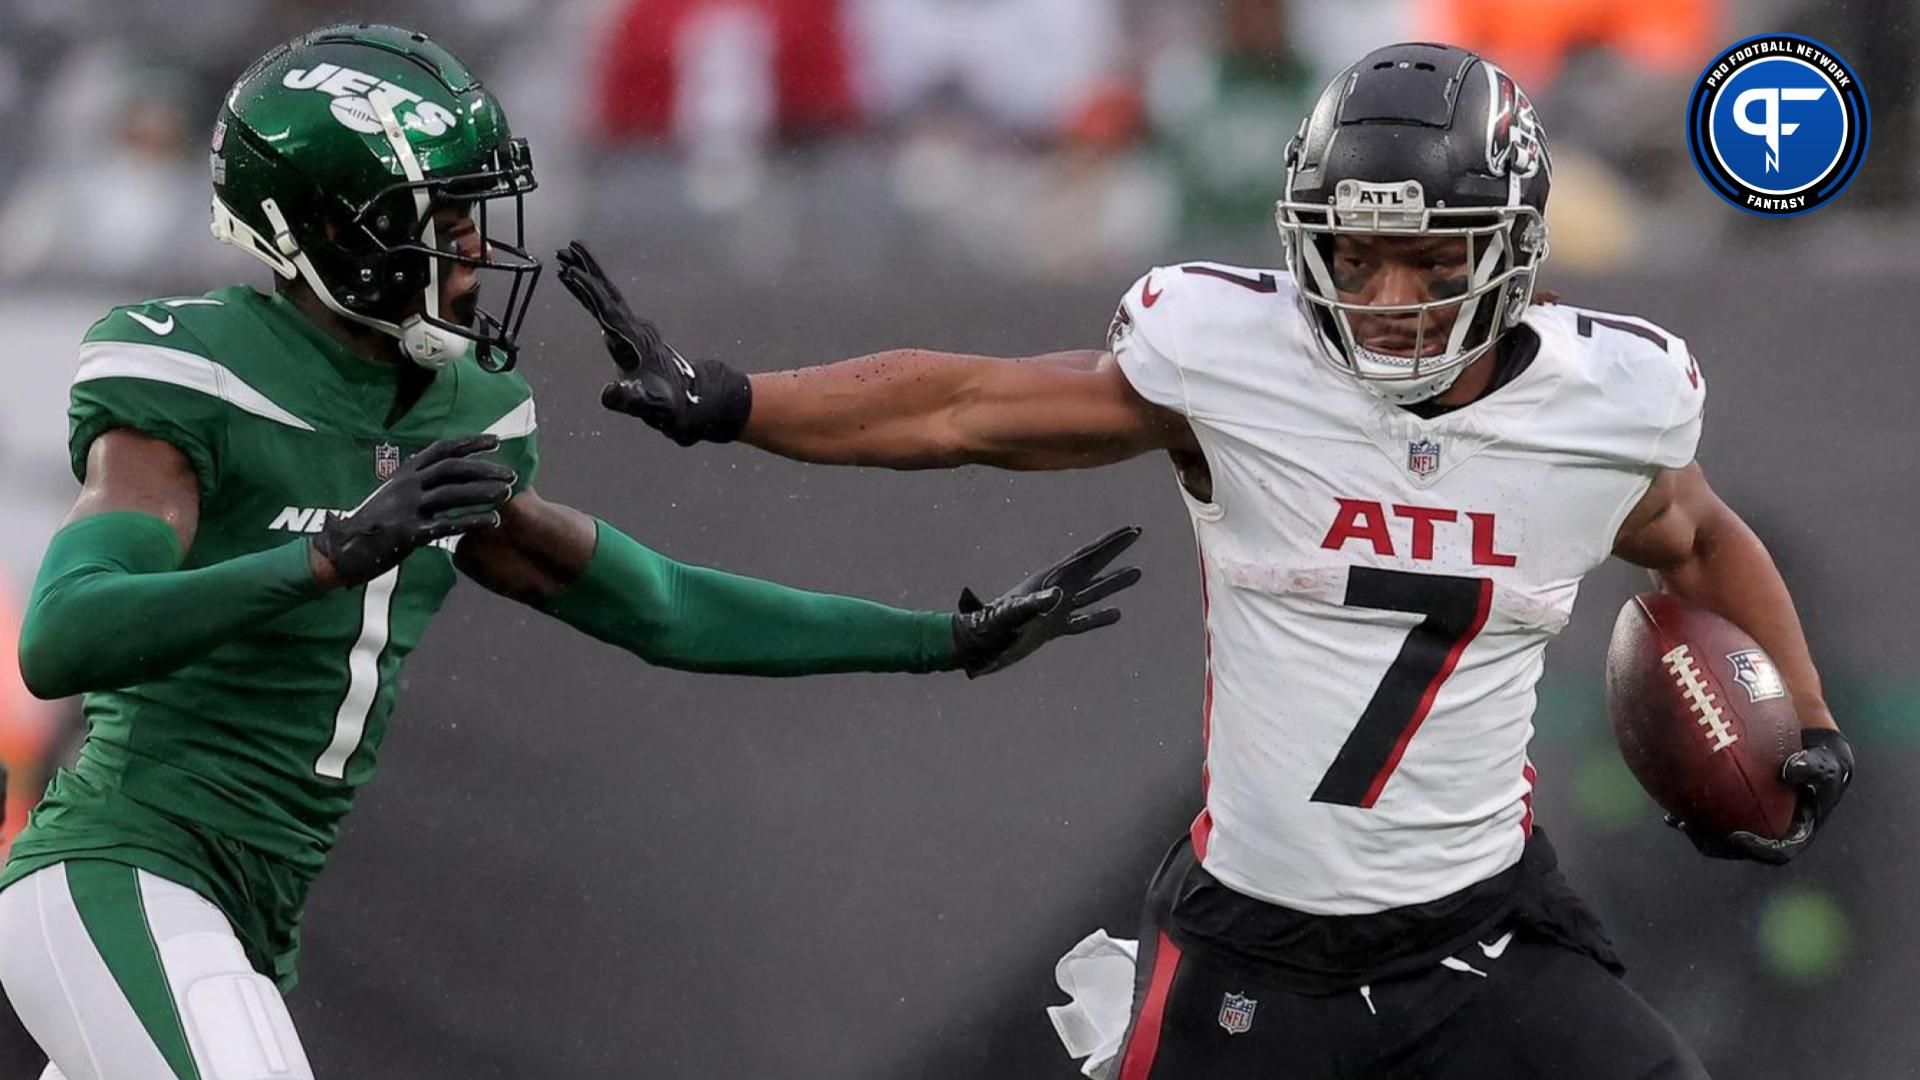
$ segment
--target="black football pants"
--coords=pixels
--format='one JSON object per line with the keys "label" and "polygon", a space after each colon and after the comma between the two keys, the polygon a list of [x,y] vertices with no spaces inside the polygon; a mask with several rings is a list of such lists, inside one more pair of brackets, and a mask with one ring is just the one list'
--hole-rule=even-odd
{"label": "black football pants", "polygon": [[1489,940],[1423,972],[1321,997],[1290,992],[1262,981],[1259,965],[1178,948],[1157,917],[1142,932],[1131,1026],[1110,1080],[1709,1080],[1703,1066],[1660,1016],[1627,985],[1591,958],[1557,944],[1496,932]]}

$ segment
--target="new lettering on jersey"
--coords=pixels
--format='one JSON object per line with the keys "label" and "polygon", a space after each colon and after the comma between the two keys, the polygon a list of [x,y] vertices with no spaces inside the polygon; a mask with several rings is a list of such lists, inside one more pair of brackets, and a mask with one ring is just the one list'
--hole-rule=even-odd
{"label": "new lettering on jersey", "polygon": [[[1529,828],[1533,770],[1526,755],[1545,644],[1567,623],[1581,578],[1609,555],[1619,526],[1661,469],[1687,465],[1697,444],[1705,389],[1684,343],[1642,320],[1556,305],[1531,307],[1518,334],[1537,338],[1538,354],[1522,375],[1472,406],[1427,420],[1382,400],[1319,357],[1283,272],[1197,264],[1156,270],[1127,293],[1113,352],[1138,393],[1187,416],[1212,468],[1213,502],[1186,498],[1201,555],[1209,648],[1205,811],[1193,830],[1197,850],[1208,871],[1240,892],[1314,914],[1360,914],[1431,900],[1492,876],[1518,860]],[[1139,301],[1150,280],[1156,303]]]}

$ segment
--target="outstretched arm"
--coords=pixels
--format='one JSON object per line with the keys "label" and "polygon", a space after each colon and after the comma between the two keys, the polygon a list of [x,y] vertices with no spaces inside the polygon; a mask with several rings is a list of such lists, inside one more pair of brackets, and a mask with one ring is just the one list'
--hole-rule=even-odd
{"label": "outstretched arm", "polygon": [[1197,444],[1184,416],[1145,400],[1134,390],[1111,355],[1089,350],[1011,359],[910,349],[890,351],[827,365],[749,377],[715,360],[689,362],[664,341],[654,324],[634,314],[589,253],[577,243],[559,255],[561,280],[593,315],[623,376],[603,391],[603,404],[640,418],[681,443],[740,440],[803,461],[913,469],[979,464],[1026,470],[1053,470],[1107,465],[1156,449],[1197,452]]}
{"label": "outstretched arm", "polygon": [[353,515],[334,518],[317,535],[206,566],[182,570],[197,530],[201,494],[194,468],[175,446],[129,429],[115,429],[100,436],[88,447],[85,483],[66,524],[48,545],[21,629],[18,657],[24,682],[36,696],[49,699],[130,685],[168,674],[219,646],[245,629],[289,611],[332,588],[359,584],[388,569],[420,544],[491,519],[491,503],[507,497],[504,468],[465,457],[492,448],[492,437],[442,444],[424,451]]}
{"label": "outstretched arm", "polygon": [[1155,449],[1197,450],[1184,417],[1140,398],[1109,354],[1088,350],[1012,359],[905,349],[815,367],[751,376],[751,408],[740,438],[755,446],[804,461],[913,469],[979,464],[1022,470],[1059,470],[1112,464]]}
{"label": "outstretched arm", "polygon": [[1134,569],[1098,575],[1138,534],[1126,529],[1035,576],[988,605],[964,602],[959,613],[902,610],[855,598],[810,592],[667,559],[606,524],[526,490],[504,508],[500,527],[473,533],[457,549],[456,566],[482,584],[660,666],[693,671],[782,676],[858,671],[924,672],[961,669],[978,676],[1021,658],[1053,637],[1083,632],[1117,621],[1118,611],[1080,611],[1138,580]]}
{"label": "outstretched arm", "polygon": [[1853,755],[1822,695],[1821,683],[1788,588],[1766,548],[1748,525],[1712,491],[1697,463],[1662,472],[1623,525],[1615,543],[1614,554],[1651,570],[1659,587],[1716,612],[1749,634],[1779,667],[1802,725],[1803,751],[1788,759],[1783,778],[1806,791],[1792,834],[1784,841],[1741,838],[1731,852],[1717,849],[1713,838],[1694,837],[1709,854],[1735,854],[1771,862],[1785,862],[1802,850],[1839,801],[1852,775]]}

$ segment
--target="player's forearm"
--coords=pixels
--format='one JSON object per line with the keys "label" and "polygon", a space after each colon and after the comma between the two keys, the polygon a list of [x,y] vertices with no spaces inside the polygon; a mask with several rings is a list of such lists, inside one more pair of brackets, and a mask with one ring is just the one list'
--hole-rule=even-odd
{"label": "player's forearm", "polygon": [[969,464],[1030,471],[1088,468],[1114,463],[1153,449],[1185,444],[1184,426],[1136,398],[1096,350],[1076,350],[1015,359],[901,349],[811,369],[752,376],[752,405],[741,437],[750,443],[800,460],[906,469],[944,468]]}
{"label": "player's forearm", "polygon": [[1835,723],[1823,697],[1821,682],[1788,588],[1769,552],[1751,528],[1732,510],[1725,510],[1702,522],[1696,532],[1691,557],[1671,567],[1654,570],[1661,588],[1711,609],[1743,629],[1775,661],[1791,693],[1801,724],[1810,727],[1835,727]]}
{"label": "player's forearm", "polygon": [[1004,362],[992,358],[909,349],[890,351],[816,367],[752,375],[752,408],[741,438],[750,444],[792,458],[815,463],[878,466],[900,469],[937,468],[966,463],[968,446],[953,422],[985,366]]}
{"label": "player's forearm", "polygon": [[247,627],[293,609],[324,591],[314,578],[306,539],[198,569],[179,570],[182,556],[174,530],[162,519],[142,513],[114,512],[82,518],[57,533],[44,557],[21,630],[19,656],[23,680],[36,697],[51,699],[131,685],[164,675],[201,657]]}
{"label": "player's forearm", "polygon": [[602,521],[593,558],[580,578],[536,606],[575,628],[660,666],[692,671],[773,676],[791,676],[845,672],[925,672],[950,669],[957,665],[950,614],[906,611],[855,598],[815,593],[682,563],[658,555]]}

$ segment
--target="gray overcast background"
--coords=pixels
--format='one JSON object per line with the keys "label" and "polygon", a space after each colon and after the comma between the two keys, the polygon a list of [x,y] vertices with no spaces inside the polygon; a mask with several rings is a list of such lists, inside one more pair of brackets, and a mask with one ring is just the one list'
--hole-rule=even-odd
{"label": "gray overcast background", "polygon": [[[681,449],[596,404],[605,365],[596,334],[550,280],[527,325],[524,370],[540,395],[543,494],[596,512],[674,557],[924,608],[950,605],[962,585],[994,590],[1116,524],[1145,525],[1125,622],[979,683],[955,676],[756,681],[659,672],[470,586],[459,590],[410,667],[380,768],[313,898],[294,1014],[319,1076],[439,1078],[1061,1078],[1076,1076],[1045,1020],[1055,958],[1095,925],[1131,936],[1145,877],[1197,808],[1202,665],[1198,589],[1188,525],[1163,460],[1070,475],[907,474],[800,467],[741,447]],[[1003,101],[988,47],[921,99],[882,79],[853,93],[864,119],[821,138],[758,129],[744,158],[707,132],[616,136],[592,118],[609,22],[635,3],[254,4],[0,0],[0,136],[34,152],[0,157],[0,307],[11,358],[0,413],[0,565],[17,593],[71,496],[61,414],[77,334],[111,304],[265,276],[204,238],[204,135],[209,96],[278,34],[343,13],[411,18],[481,64],[534,144],[543,186],[530,205],[538,250],[583,235],[683,350],[765,370],[909,344],[1014,355],[1098,344],[1119,293],[1149,265],[1201,258],[1272,263],[1280,254],[1259,202],[1211,196],[1190,152],[1230,100],[1188,115],[1148,94],[1135,128],[1118,137],[1033,85]],[[1867,173],[1832,209],[1789,222],[1747,218],[1707,195],[1685,160],[1677,119],[1697,64],[1641,69],[1606,52],[1576,51],[1536,95],[1557,147],[1554,286],[1580,305],[1642,314],[1690,339],[1711,386],[1702,462],[1785,565],[1863,772],[1830,836],[1786,871],[1706,862],[1667,830],[1618,765],[1598,697],[1601,657],[1616,608],[1644,579],[1616,566],[1591,580],[1542,688],[1539,819],[1616,935],[1639,986],[1701,1050],[1718,1077],[1920,1077],[1911,904],[1920,880],[1906,837],[1916,806],[1915,459],[1914,258],[1911,13],[1901,4],[1861,2],[1709,4],[1708,50],[1754,30],[1802,29],[1859,63],[1876,113]],[[1106,70],[1162,90],[1192,73],[1186,49],[1236,56],[1219,16],[1258,4],[979,0],[1063,55],[1089,41],[1088,87]],[[1299,80],[1269,79],[1264,117],[1290,132],[1289,102],[1367,45],[1418,33],[1441,4],[1294,1],[1268,61],[1300,64]],[[851,1],[850,54],[937,47],[880,16],[907,10]],[[38,1062],[0,1009],[0,1071],[33,1076]]]}

